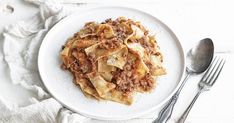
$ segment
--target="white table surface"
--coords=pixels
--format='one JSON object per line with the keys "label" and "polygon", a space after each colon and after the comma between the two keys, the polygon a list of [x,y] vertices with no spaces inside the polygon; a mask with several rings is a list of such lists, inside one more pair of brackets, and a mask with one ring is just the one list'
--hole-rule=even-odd
{"label": "white table surface", "polygon": [[[227,1],[221,0],[195,0],[167,1],[162,2],[157,0],[153,1],[151,0],[151,2],[126,5],[125,6],[136,8],[147,12],[157,17],[171,28],[175,33],[183,45],[185,52],[192,47],[195,42],[203,38],[209,37],[214,40],[216,54],[226,58],[227,62],[219,78],[214,87],[210,91],[205,93],[200,96],[190,113],[187,119],[186,123],[234,123],[234,80],[232,77],[234,66],[234,2],[226,0]],[[13,0],[0,0],[0,33],[2,32],[4,26],[33,16],[38,10],[35,6],[21,1]],[[15,102],[23,106],[24,104],[23,99],[30,95],[21,90],[16,85],[12,86],[9,79],[5,77],[7,73],[6,68],[4,64],[2,52],[2,40],[0,35],[0,97],[6,99],[10,102]],[[197,91],[197,84],[200,76],[193,76],[185,86],[176,105],[172,116],[173,118],[170,122],[174,121],[178,118],[188,105]],[[10,5],[14,8],[14,12],[10,14],[3,11],[3,10],[6,5]],[[156,116],[158,111],[156,111],[139,118],[150,119]],[[141,120],[137,119],[132,121],[123,121],[133,123],[144,122],[148,122],[151,120]],[[19,97],[15,92],[11,91],[13,88],[24,95],[23,97]],[[99,5],[93,4],[89,4],[88,7],[94,7]],[[103,121],[94,121],[98,123]],[[118,3],[118,5],[122,5],[122,3]]]}

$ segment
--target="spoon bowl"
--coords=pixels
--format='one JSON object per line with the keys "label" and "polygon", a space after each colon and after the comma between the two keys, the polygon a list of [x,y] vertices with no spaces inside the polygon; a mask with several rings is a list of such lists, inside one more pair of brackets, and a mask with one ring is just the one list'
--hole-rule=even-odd
{"label": "spoon bowl", "polygon": [[212,40],[209,38],[205,38],[197,43],[187,54],[186,58],[187,62],[186,67],[187,65],[186,69],[187,73],[192,74],[198,74],[204,72],[209,66],[213,58],[214,48],[214,46]]}

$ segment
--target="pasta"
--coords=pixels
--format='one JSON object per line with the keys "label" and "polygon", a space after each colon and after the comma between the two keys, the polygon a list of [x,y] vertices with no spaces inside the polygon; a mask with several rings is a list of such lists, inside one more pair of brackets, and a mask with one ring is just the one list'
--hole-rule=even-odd
{"label": "pasta", "polygon": [[132,105],[134,94],[137,92],[149,92],[153,90],[156,85],[156,78],[167,73],[163,65],[163,56],[156,41],[154,36],[147,34],[149,33],[140,22],[136,22],[128,18],[120,17],[115,20],[108,19],[101,23],[93,22],[88,22],[79,32],[75,33],[73,37],[69,38],[62,48],[60,55],[62,62],[62,68],[71,72],[74,77],[74,83],[78,85],[86,97],[94,98],[98,100],[108,100],[121,103],[128,105]]}

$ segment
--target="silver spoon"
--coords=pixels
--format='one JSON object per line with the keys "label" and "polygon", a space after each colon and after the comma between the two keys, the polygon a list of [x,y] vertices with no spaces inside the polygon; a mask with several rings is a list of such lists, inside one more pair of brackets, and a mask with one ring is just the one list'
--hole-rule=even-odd
{"label": "silver spoon", "polygon": [[214,50],[214,46],[212,40],[208,38],[206,38],[198,42],[198,44],[190,50],[187,54],[186,58],[187,62],[186,67],[186,72],[187,74],[185,78],[179,88],[176,92],[168,102],[165,106],[159,113],[159,115],[157,119],[152,122],[155,123],[166,123],[167,121],[171,116],[175,103],[176,103],[180,93],[188,78],[193,74],[199,74],[205,71],[209,66],[213,58]]}

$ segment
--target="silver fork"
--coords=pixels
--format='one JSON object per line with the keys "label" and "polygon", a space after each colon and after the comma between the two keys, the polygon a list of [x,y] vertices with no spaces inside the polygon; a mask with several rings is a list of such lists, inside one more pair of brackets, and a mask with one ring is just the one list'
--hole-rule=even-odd
{"label": "silver fork", "polygon": [[209,91],[212,86],[213,86],[217,79],[225,63],[225,60],[221,58],[215,57],[215,58],[212,62],[208,69],[198,84],[199,90],[194,98],[183,114],[179,119],[177,122],[178,123],[184,123],[189,113],[192,108],[192,107],[197,99],[201,93],[205,91]]}

